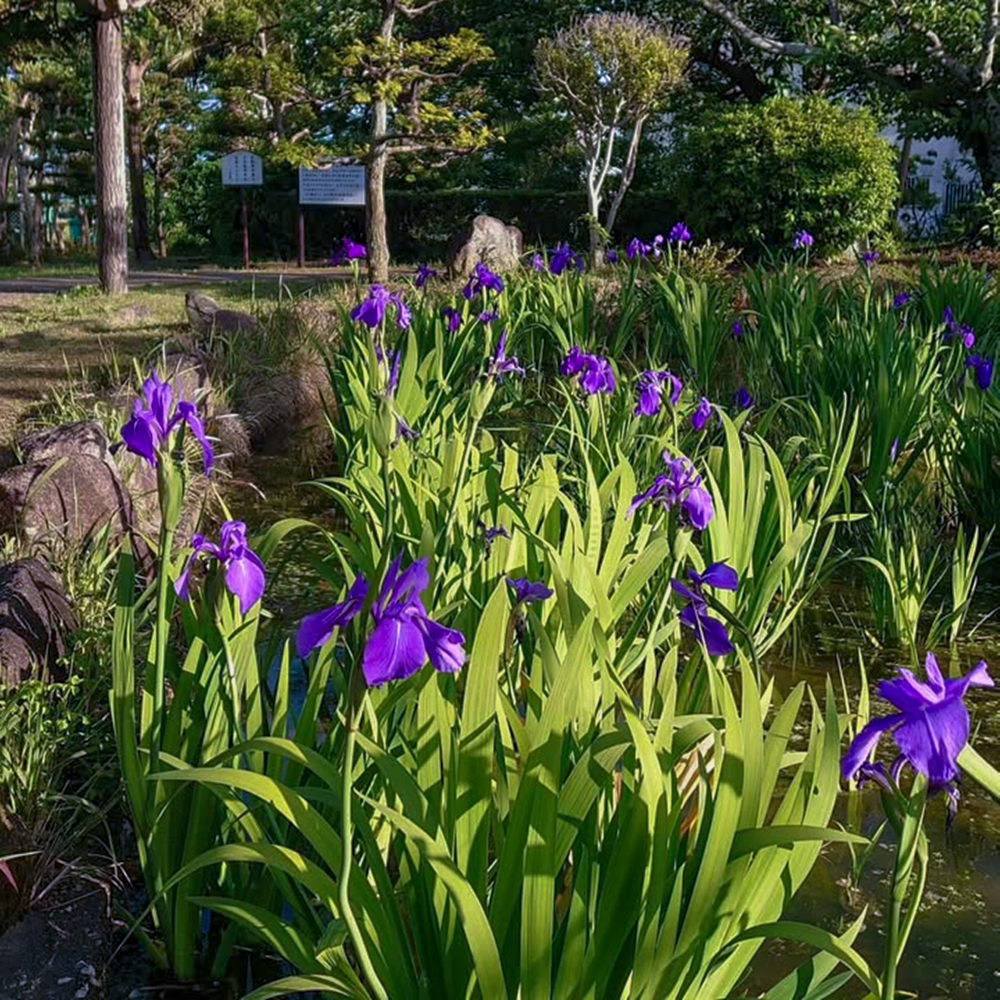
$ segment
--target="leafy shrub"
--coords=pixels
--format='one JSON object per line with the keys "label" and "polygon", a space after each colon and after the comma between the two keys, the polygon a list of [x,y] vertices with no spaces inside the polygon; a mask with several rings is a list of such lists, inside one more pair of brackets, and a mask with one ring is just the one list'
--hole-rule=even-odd
{"label": "leafy shrub", "polygon": [[796,231],[805,229],[815,237],[817,248],[838,251],[869,234],[887,230],[897,190],[892,151],[867,110],[843,108],[819,98],[775,98],[761,104],[719,110],[703,118],[679,137],[676,152],[678,198],[684,219],[699,234],[741,245],[766,244],[787,247]]}

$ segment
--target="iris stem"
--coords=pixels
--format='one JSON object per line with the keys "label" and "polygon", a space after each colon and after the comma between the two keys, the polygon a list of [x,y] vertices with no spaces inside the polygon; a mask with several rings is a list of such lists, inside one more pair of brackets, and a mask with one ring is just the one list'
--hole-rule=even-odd
{"label": "iris stem", "polygon": [[375,971],[351,905],[349,884],[353,863],[352,787],[353,783],[353,763],[356,738],[355,709],[355,695],[357,672],[353,673],[348,697],[347,712],[345,721],[346,733],[341,807],[342,811],[342,862],[339,883],[339,900],[342,916],[347,927],[359,963],[372,990],[380,1000],[389,1000],[388,995]]}
{"label": "iris stem", "polygon": [[[895,1000],[897,970],[913,919],[908,919],[905,933],[901,934],[903,904],[906,898],[922,832],[927,790],[926,780],[918,774],[908,799],[899,838],[891,886],[889,924],[887,931],[883,980],[882,1000]],[[918,891],[910,901],[911,910],[919,905],[919,896],[924,885],[922,879],[917,887]]]}
{"label": "iris stem", "polygon": [[169,569],[174,533],[164,516],[161,526],[158,559],[157,600],[153,694],[153,715],[150,736],[150,773],[157,772],[160,746],[164,706],[165,668],[169,630],[168,611],[170,576]]}

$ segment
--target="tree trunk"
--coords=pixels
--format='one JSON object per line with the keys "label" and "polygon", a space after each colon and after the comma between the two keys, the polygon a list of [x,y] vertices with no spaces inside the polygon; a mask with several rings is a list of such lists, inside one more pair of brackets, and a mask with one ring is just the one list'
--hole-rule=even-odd
{"label": "tree trunk", "polygon": [[599,221],[601,198],[600,192],[596,188],[592,177],[588,176],[587,192],[588,204],[589,239],[591,264],[591,268],[598,269],[604,264],[603,243]]}
{"label": "tree trunk", "polygon": [[153,213],[157,239],[157,251],[160,259],[166,258],[167,253],[166,240],[162,207],[163,183],[158,162],[154,171]]}
{"label": "tree trunk", "polygon": [[149,215],[145,190],[143,145],[141,115],[142,109],[142,98],[141,91],[144,75],[149,65],[148,60],[138,61],[130,57],[126,71],[127,97],[127,151],[131,199],[133,244],[136,257],[140,263],[147,262],[153,257],[149,229]]}
{"label": "tree trunk", "polygon": [[912,137],[907,135],[904,140],[900,155],[899,172],[900,198],[901,200],[905,199],[907,192],[910,170],[912,151]]}
{"label": "tree trunk", "polygon": [[125,164],[122,45],[122,20],[119,16],[93,19],[94,105],[96,197],[99,278],[102,291],[110,296],[127,293],[128,265],[128,203]]}
{"label": "tree trunk", "polygon": [[[369,279],[370,283],[385,283],[388,279],[389,251],[385,202],[385,180],[389,155],[386,146],[379,141],[388,133],[388,106],[385,100],[375,100],[372,104],[372,116],[366,182],[367,191],[366,220],[366,238]],[[386,0],[383,9],[383,18],[379,36],[382,40],[391,41],[393,32],[396,12],[395,0]]]}
{"label": "tree trunk", "polygon": [[640,142],[645,120],[645,116],[640,116],[634,123],[625,165],[617,190],[611,204],[606,222],[606,230],[610,235],[613,231],[623,199],[634,178]]}

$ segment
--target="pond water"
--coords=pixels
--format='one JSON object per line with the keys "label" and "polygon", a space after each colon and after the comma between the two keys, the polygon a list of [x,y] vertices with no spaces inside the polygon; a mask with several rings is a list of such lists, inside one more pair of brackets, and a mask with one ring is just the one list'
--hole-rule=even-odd
{"label": "pond water", "polygon": [[[1000,805],[970,784],[964,786],[955,822],[947,829],[944,799],[939,795],[929,804],[926,828],[932,850],[926,892],[899,975],[899,988],[926,1000],[985,1000],[1000,997],[1000,847]],[[839,692],[841,669],[853,704],[859,687],[858,650],[863,656],[871,684],[910,663],[903,648],[877,648],[871,640],[870,615],[863,580],[848,578],[832,583],[809,605],[782,646],[763,659],[764,671],[775,676],[779,692],[805,680],[821,698],[828,675]],[[876,971],[879,967],[885,922],[885,905],[894,857],[894,839],[889,830],[873,853],[857,885],[850,884],[851,858],[845,846],[826,847],[786,916],[811,922],[836,933],[846,929],[868,905],[867,925],[855,944]],[[972,691],[969,700],[977,749],[993,762],[1000,759],[1000,578],[981,580],[962,641],[952,650],[936,649],[944,673],[965,674],[980,658],[990,664],[998,689]],[[287,456],[260,459],[254,473],[262,495],[240,490],[238,508],[252,530],[269,525],[282,516],[300,516],[332,529],[334,520],[324,493],[301,483],[302,473]],[[269,593],[271,608],[290,623],[325,602],[315,591],[314,575],[295,569],[328,551],[325,541],[303,534],[298,554],[283,569]],[[741,993],[753,997],[800,964],[809,951],[774,943],[763,948]],[[864,834],[873,835],[884,818],[878,791],[870,788],[858,796]],[[859,984],[853,984],[836,994],[846,999],[865,996]],[[847,823],[847,793],[840,800],[834,822]],[[875,700],[872,712],[882,714],[889,709]]]}

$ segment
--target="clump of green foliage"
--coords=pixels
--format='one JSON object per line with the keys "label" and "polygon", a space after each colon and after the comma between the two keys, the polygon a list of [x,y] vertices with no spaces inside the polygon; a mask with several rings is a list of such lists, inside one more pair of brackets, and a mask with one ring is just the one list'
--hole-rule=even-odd
{"label": "clump of green foliage", "polygon": [[699,234],[739,245],[788,246],[796,232],[805,229],[815,237],[817,250],[839,251],[870,235],[887,231],[897,191],[891,146],[879,136],[876,122],[867,110],[843,108],[816,96],[801,100],[779,97],[760,104],[727,108],[703,117],[679,137],[675,156],[679,203],[685,220]]}

